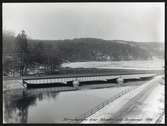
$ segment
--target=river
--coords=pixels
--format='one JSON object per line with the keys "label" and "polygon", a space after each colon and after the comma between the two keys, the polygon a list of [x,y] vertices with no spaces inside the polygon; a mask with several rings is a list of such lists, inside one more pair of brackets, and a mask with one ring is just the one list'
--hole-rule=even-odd
{"label": "river", "polygon": [[[29,90],[25,89],[17,89],[6,91],[4,91],[3,99],[4,121],[8,123],[69,123],[71,119],[74,120],[76,116],[77,117],[81,115],[101,103],[115,95],[128,88],[132,88],[138,85],[132,84],[130,86],[112,87],[108,88],[92,89],[88,89],[78,90],[72,91],[58,92],[52,88],[43,89],[36,91],[38,89],[33,89]],[[142,82],[137,82],[139,85],[145,82],[140,81]]]}
{"label": "river", "polygon": [[165,62],[163,59],[155,59],[153,60],[143,60],[121,61],[97,61],[81,62],[71,62],[62,64],[62,67],[77,68],[98,68],[105,69],[103,68],[110,69],[128,69],[145,70],[156,70],[163,69]]}

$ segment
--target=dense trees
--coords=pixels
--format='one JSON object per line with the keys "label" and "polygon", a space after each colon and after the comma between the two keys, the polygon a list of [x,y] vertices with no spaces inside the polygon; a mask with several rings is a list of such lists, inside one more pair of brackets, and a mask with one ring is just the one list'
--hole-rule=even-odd
{"label": "dense trees", "polygon": [[[32,43],[30,39],[27,39],[27,36],[24,30],[16,36],[17,37],[13,36],[11,38],[11,34],[5,32],[3,38],[3,72],[7,73],[8,74],[10,72],[15,72],[13,71],[20,73],[21,76],[26,75],[28,72],[28,70],[37,69],[40,67],[44,67],[46,73],[53,73],[55,69],[57,69],[60,65],[62,62],[62,60],[59,52],[61,51],[53,45],[41,42],[34,42]],[[13,46],[11,48],[11,45],[15,45]]]}
{"label": "dense trees", "polygon": [[145,60],[153,58],[151,57],[153,56],[148,53],[149,52],[148,50],[140,48],[139,46],[135,45],[132,46],[131,44],[115,42],[113,41],[108,41],[100,39],[86,38],[82,38],[80,39],[66,40],[51,42],[57,47],[61,49],[64,60],[64,61],[68,61],[72,62],[77,61],[104,61],[108,60],[110,61],[117,60],[115,61],[124,60]]}
{"label": "dense trees", "polygon": [[39,66],[44,67],[46,72],[54,72],[54,70],[58,68],[63,61],[60,53],[60,50],[56,47],[55,46],[48,43],[40,42],[41,41],[37,42],[34,42],[30,41],[29,43],[31,46],[30,50],[31,54],[31,66]]}
{"label": "dense trees", "polygon": [[6,74],[8,73],[12,74],[14,73],[14,69],[16,64],[15,53],[15,49],[16,45],[15,40],[15,35],[14,33],[10,31],[5,30],[3,31],[2,46],[3,44],[2,53],[2,60],[3,70]]}
{"label": "dense trees", "polygon": [[87,61],[103,61],[110,60],[108,61],[131,60],[145,60],[152,59],[152,57],[156,56],[163,57],[163,53],[165,52],[158,47],[157,44],[163,46],[163,44],[159,43],[153,43],[151,42],[146,44],[142,43],[133,42],[117,40],[106,40],[91,38],[79,38],[81,39],[61,40],[50,41],[44,40],[46,41],[38,40],[31,40],[31,43],[43,43],[44,47],[46,47],[50,45],[53,49],[54,50],[59,50],[57,54],[60,59],[64,62]]}
{"label": "dense trees", "polygon": [[3,32],[3,70],[7,73],[14,71],[18,72],[22,75],[26,75],[29,70],[41,68],[45,69],[45,73],[52,73],[60,67],[61,63],[65,62],[86,61],[106,61],[106,60],[110,61],[117,60],[117,61],[122,60],[146,60],[150,59],[154,56],[159,56],[157,57],[163,58],[164,52],[162,49],[164,44],[156,43],[149,43],[145,44],[118,40],[106,40],[91,38],[85,38],[66,40],[38,40],[28,39],[26,34],[24,30],[16,36],[16,38],[12,32]]}
{"label": "dense trees", "polygon": [[17,58],[19,60],[17,60],[21,76],[22,76],[27,73],[27,69],[30,64],[30,52],[28,48],[27,35],[26,35],[24,30],[22,31],[20,31],[22,32],[18,34],[16,38],[16,46],[15,50],[16,48],[16,52]]}
{"label": "dense trees", "polygon": [[15,41],[15,34],[14,33],[10,31],[4,30],[3,32],[3,36],[2,41],[3,39],[2,43],[3,47],[2,51],[3,49],[3,54],[12,54],[15,50],[16,45],[14,44],[16,44]]}

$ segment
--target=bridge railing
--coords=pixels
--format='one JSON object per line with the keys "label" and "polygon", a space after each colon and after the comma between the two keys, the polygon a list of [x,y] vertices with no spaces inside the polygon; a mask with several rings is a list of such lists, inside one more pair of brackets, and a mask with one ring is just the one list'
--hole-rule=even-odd
{"label": "bridge railing", "polygon": [[127,75],[142,74],[149,74],[151,73],[146,73],[142,71],[141,72],[137,71],[139,72],[125,73],[114,73],[110,72],[104,73],[97,73],[87,74],[89,73],[85,74],[73,74],[59,75],[52,75],[38,76],[23,76],[22,79],[26,80],[41,79],[47,79],[62,78],[69,78],[76,77],[74,78],[81,77],[90,77],[105,76],[110,76],[115,75],[113,76],[117,75],[115,76],[120,75]]}
{"label": "bridge railing", "polygon": [[39,79],[37,80],[46,79],[58,79],[71,78],[79,78],[84,77],[82,78],[91,77],[95,77],[108,76],[112,76],[112,74],[105,74],[101,75],[103,74],[99,75],[101,74],[97,74],[95,75],[87,75],[83,76],[85,75],[76,76],[70,75],[72,76],[68,75],[70,76],[52,76],[38,77],[24,77],[21,79],[26,80],[36,80]]}

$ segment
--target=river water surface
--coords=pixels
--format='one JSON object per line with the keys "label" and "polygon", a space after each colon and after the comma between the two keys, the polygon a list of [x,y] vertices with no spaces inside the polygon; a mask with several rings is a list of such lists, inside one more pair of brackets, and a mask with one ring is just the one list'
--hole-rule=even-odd
{"label": "river water surface", "polygon": [[[47,89],[41,89],[41,91],[36,91],[36,89],[32,89],[28,91],[23,89],[17,89],[10,91],[5,91],[3,96],[4,98],[3,106],[4,108],[4,121],[8,123],[67,123],[72,119],[74,119],[80,115],[81,115],[101,103],[122,91],[128,88],[132,88],[137,85],[132,85],[130,86],[116,87],[96,89],[88,89],[72,91],[58,92],[53,90]],[[144,82],[139,82],[142,83]]]}

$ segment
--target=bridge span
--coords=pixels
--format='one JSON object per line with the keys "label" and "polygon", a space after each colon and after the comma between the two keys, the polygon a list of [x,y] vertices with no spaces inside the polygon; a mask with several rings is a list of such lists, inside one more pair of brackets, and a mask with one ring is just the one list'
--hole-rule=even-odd
{"label": "bridge span", "polygon": [[107,83],[118,82],[118,78],[122,78],[122,79],[124,82],[132,80],[141,80],[151,78],[155,76],[157,74],[145,74],[141,73],[143,74],[128,74],[120,75],[122,74],[116,75],[109,74],[93,75],[74,75],[69,76],[71,75],[53,76],[54,75],[50,76],[34,77],[24,77],[22,78],[23,84],[24,86],[29,87],[42,87],[53,86],[58,87],[65,86],[74,87],[76,83],[77,85],[78,83],[77,87],[85,82],[85,83],[90,82],[102,82]]}

